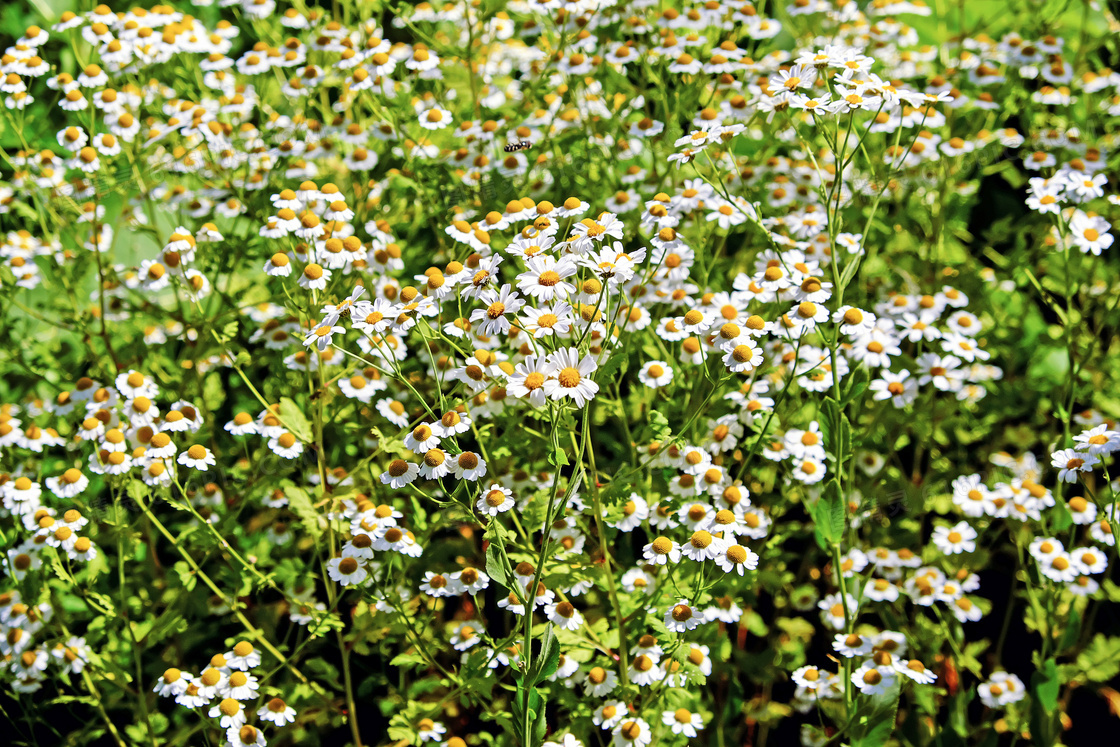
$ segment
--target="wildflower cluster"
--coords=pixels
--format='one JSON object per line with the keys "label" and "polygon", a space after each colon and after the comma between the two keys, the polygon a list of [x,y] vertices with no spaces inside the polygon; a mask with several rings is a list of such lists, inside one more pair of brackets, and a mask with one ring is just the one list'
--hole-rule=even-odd
{"label": "wildflower cluster", "polygon": [[654,743],[995,743],[1001,734],[1054,746],[1073,728],[1071,700],[1099,693],[1120,668],[1120,641],[1100,621],[1115,602],[1116,417],[1115,153],[1120,75],[1107,68],[1116,18],[1090,4],[1073,14],[1057,1],[987,19],[912,2],[468,2],[446,4],[338,1],[329,10],[263,0],[196,0],[148,8],[73,10],[20,26],[0,59],[0,334],[5,344],[0,392],[0,679],[27,718],[27,744],[83,708],[72,743],[178,744],[199,738],[231,746],[310,743],[646,747]]}
{"label": "wildflower cluster", "polygon": [[[261,664],[261,655],[249,641],[240,641],[230,651],[212,657],[207,668],[197,676],[172,667],[165,671],[153,691],[189,709],[202,709],[226,731],[226,742],[231,745],[256,745],[263,747],[266,741],[260,729],[248,723],[250,715],[245,708],[245,703],[257,701],[260,696],[260,678],[252,674],[252,670]],[[271,698],[255,712],[256,721],[282,726],[295,721],[296,712],[280,698]]]}

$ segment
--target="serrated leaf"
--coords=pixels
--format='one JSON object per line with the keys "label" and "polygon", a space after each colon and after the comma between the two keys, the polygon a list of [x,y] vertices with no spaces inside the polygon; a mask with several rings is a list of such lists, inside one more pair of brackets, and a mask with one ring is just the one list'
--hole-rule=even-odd
{"label": "serrated leaf", "polygon": [[397,726],[391,726],[387,729],[386,734],[390,740],[397,742],[412,743],[415,736],[414,730],[410,728]]}
{"label": "serrated leaf", "polygon": [[140,480],[132,480],[126,486],[126,493],[138,506],[143,505],[151,489]]}
{"label": "serrated leaf", "polygon": [[153,646],[171,636],[186,631],[189,622],[177,612],[170,609],[156,619],[145,637],[146,646]]}
{"label": "serrated leaf", "polygon": [[380,455],[398,455],[406,459],[411,458],[413,454],[412,450],[406,447],[402,438],[398,437],[395,432],[391,435],[387,435],[379,428],[375,426],[370,428],[370,434],[377,442],[375,454]]}
{"label": "serrated leaf", "polygon": [[835,477],[827,481],[819,500],[811,508],[811,513],[814,523],[814,533],[819,546],[827,551],[833,543],[840,541],[843,535],[845,518],[845,506],[839,482]]}
{"label": "serrated leaf", "polygon": [[1053,660],[1047,660],[1043,667],[1049,667],[1049,671],[1038,670],[1032,675],[1030,689],[1035,702],[1029,713],[1029,725],[1032,744],[1048,747],[1056,743],[1056,716],[1057,694],[1059,685],[1055,666]]}
{"label": "serrated leaf", "polygon": [[666,417],[660,410],[652,410],[650,413],[650,424],[654,439],[658,441],[664,441],[670,438],[672,432]]}
{"label": "serrated leaf", "polygon": [[616,475],[605,488],[600,491],[599,496],[601,504],[607,508],[622,503],[622,498],[631,495],[634,479],[638,474],[638,470],[628,469],[622,471]]}
{"label": "serrated leaf", "polygon": [[492,540],[486,551],[486,561],[485,570],[487,575],[493,580],[503,587],[510,588],[509,582],[498,546]]}
{"label": "serrated leaf", "polygon": [[312,431],[309,422],[297,404],[289,398],[283,397],[280,401],[280,407],[279,416],[285,427],[302,442],[310,444]]}
{"label": "serrated leaf", "polygon": [[184,561],[178,561],[174,564],[173,569],[181,585],[188,591],[193,590],[197,584],[197,577],[191,567]]}
{"label": "serrated leaf", "polygon": [[74,582],[72,578],[63,565],[57,553],[51,553],[50,558],[50,565],[57,577],[67,584],[73,584]]}
{"label": "serrated leaf", "polygon": [[895,711],[892,711],[889,716],[884,716],[870,724],[865,734],[857,738],[853,738],[851,743],[852,747],[882,747],[887,741],[894,729],[895,723]]}
{"label": "serrated leaf", "polygon": [[[830,397],[822,402],[820,425],[825,438],[825,442],[829,451],[845,456],[851,452],[851,425],[838,402]],[[837,465],[838,470],[841,465]]]}
{"label": "serrated leaf", "polygon": [[1091,682],[1106,682],[1120,674],[1120,638],[1110,638],[1098,633],[1084,650],[1077,657],[1076,665],[1086,679]]}
{"label": "serrated leaf", "polygon": [[125,733],[133,743],[154,743],[154,739],[150,738],[146,725],[141,723],[134,723],[124,727]]}
{"label": "serrated leaf", "polygon": [[542,743],[547,732],[546,713],[545,709],[546,699],[539,689],[533,688],[530,694],[530,712],[532,720],[532,733],[533,743],[530,747],[536,747]]}
{"label": "serrated leaf", "polygon": [[533,681],[540,681],[552,675],[557,671],[559,664],[560,649],[559,642],[554,633],[553,624],[549,623],[546,628],[541,645],[541,651],[535,667],[537,671]]}
{"label": "serrated leaf", "polygon": [[285,490],[290,510],[298,516],[308,533],[316,540],[320,538],[324,529],[325,521],[314,506],[310,495],[302,488],[291,486]]}
{"label": "serrated leaf", "polygon": [[220,344],[225,345],[235,337],[236,337],[238,328],[238,320],[234,319],[223,326],[221,330],[216,332],[216,336]]}
{"label": "serrated leaf", "polygon": [[623,368],[623,364],[627,361],[629,354],[624,350],[611,355],[596,371],[594,377],[596,381],[605,382],[611,379],[615,372]]}
{"label": "serrated leaf", "polygon": [[332,664],[321,658],[313,658],[304,663],[302,668],[309,674],[313,674],[319,679],[338,691],[342,691],[342,685],[339,679],[339,673],[336,667]]}

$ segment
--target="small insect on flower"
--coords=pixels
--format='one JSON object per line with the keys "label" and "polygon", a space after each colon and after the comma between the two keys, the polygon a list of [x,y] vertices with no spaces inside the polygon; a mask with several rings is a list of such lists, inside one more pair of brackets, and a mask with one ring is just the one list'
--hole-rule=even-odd
{"label": "small insect on flower", "polygon": [[530,149],[532,147],[532,143],[527,140],[521,140],[505,145],[503,149],[505,153],[510,153],[522,151]]}

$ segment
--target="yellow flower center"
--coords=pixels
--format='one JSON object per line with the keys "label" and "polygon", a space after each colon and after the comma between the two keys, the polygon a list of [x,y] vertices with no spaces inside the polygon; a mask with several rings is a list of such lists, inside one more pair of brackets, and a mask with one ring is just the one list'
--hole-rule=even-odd
{"label": "yellow flower center", "polygon": [[693,534],[690,540],[690,544],[697,549],[704,549],[711,545],[713,539],[711,534],[708,531],[700,530]]}
{"label": "yellow flower center", "polygon": [[580,383],[581,377],[579,370],[574,367],[566,367],[559,372],[557,378],[561,386],[567,388],[574,388]]}

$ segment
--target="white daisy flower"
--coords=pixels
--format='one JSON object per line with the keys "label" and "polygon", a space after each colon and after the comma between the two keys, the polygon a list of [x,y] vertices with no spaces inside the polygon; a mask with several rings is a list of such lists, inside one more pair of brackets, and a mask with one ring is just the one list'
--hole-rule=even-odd
{"label": "white daisy flower", "polygon": [[568,601],[561,601],[545,606],[544,611],[546,616],[554,625],[565,630],[572,631],[578,630],[582,626],[584,619],[581,613]]}
{"label": "white daisy flower", "polygon": [[675,542],[663,536],[656,538],[643,548],[643,557],[650,563],[656,565],[664,565],[670,562],[675,563],[679,562],[681,553],[679,545]]}
{"label": "white daisy flower", "polygon": [[389,465],[386,470],[380,476],[380,481],[384,484],[389,485],[395,489],[399,489],[415,481],[419,474],[419,468],[417,464],[406,461],[402,459],[394,459]]}
{"label": "white daisy flower", "polygon": [[211,718],[220,718],[220,727],[227,729],[233,728],[239,729],[246,724],[247,716],[245,712],[243,703],[233,698],[225,698],[211,708],[208,714]]}
{"label": "white daisy flower", "polygon": [[574,348],[564,348],[548,356],[546,366],[549,376],[543,384],[545,394],[555,401],[569,396],[580,409],[599,391],[599,385],[589,377],[599,367],[593,356],[587,355],[580,359],[578,351]]}
{"label": "white daisy flower", "polygon": [[949,555],[972,552],[976,549],[977,532],[966,522],[962,521],[951,527],[939,526],[935,528],[931,540],[944,554]]}
{"label": "white daisy flower", "polygon": [[679,708],[673,711],[667,710],[662,713],[662,723],[669,727],[673,734],[694,738],[698,736],[698,732],[704,728],[704,722],[700,714],[691,712],[688,708]]}
{"label": "white daisy flower", "polygon": [[457,479],[463,479],[471,481],[476,481],[480,479],[486,474],[487,468],[486,463],[481,456],[473,452],[463,452],[452,460],[451,465],[451,470]]}
{"label": "white daisy flower", "polygon": [[704,621],[704,616],[692,608],[687,600],[681,599],[667,610],[664,616],[664,623],[671,632],[684,632],[695,629]]}
{"label": "white daisy flower", "polygon": [[206,471],[211,466],[216,465],[216,459],[212,452],[204,446],[200,444],[195,444],[179,454],[177,460],[178,464],[202,471]]}
{"label": "white daisy flower", "polygon": [[674,370],[670,365],[663,361],[656,360],[647,362],[642,368],[638,375],[639,381],[644,385],[651,388],[659,388],[667,385],[672,381],[674,374]]}
{"label": "white daisy flower", "polygon": [[283,726],[294,722],[296,715],[296,711],[281,699],[277,697],[269,700],[263,709],[258,709],[257,714],[257,718],[262,721],[273,723],[277,726]]}
{"label": "white daisy flower", "polygon": [[493,517],[500,513],[507,512],[515,506],[512,490],[493,482],[487,491],[480,496],[476,503],[476,507],[479,512]]}
{"label": "white daisy flower", "polygon": [[330,578],[344,586],[357,586],[366,580],[368,574],[364,566],[355,557],[336,557],[328,561],[327,565]]}
{"label": "white daisy flower", "polygon": [[865,695],[877,695],[889,689],[897,679],[897,675],[893,667],[876,667],[873,662],[867,661],[851,674],[851,682]]}
{"label": "white daisy flower", "polygon": [[261,655],[249,641],[239,641],[232,649],[224,655],[228,666],[233,669],[245,671],[259,666],[261,662]]}
{"label": "white daisy flower", "polygon": [[612,731],[612,747],[645,747],[652,742],[652,732],[648,723],[640,718],[626,718],[618,723]]}
{"label": "white daisy flower", "polygon": [[746,570],[753,570],[757,568],[759,556],[750,549],[737,544],[727,544],[722,553],[716,556],[716,562],[724,572],[729,573],[735,572],[742,576]]}

